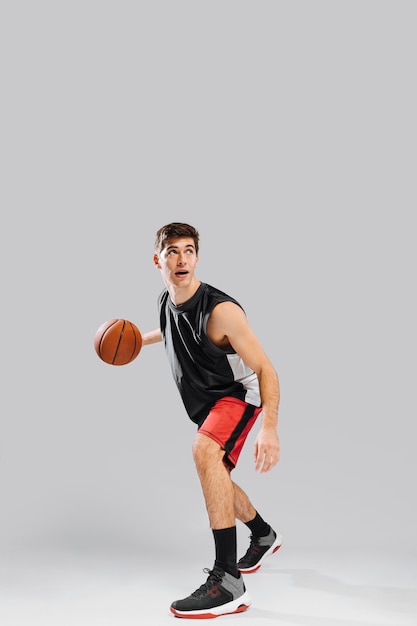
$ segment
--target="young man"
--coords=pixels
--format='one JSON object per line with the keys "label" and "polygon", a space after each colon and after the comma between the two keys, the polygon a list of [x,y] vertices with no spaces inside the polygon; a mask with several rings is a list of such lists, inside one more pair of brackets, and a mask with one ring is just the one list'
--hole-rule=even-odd
{"label": "young man", "polygon": [[[188,597],[172,602],[171,611],[176,617],[207,618],[244,611],[251,604],[241,574],[257,571],[267,556],[279,549],[283,538],[266,523],[253,506],[245,492],[231,480],[231,472],[236,465],[245,440],[256,419],[260,416],[261,423],[254,450],[255,469],[262,473],[270,471],[278,462],[280,453],[277,426],[280,393],[277,373],[252,330],[240,304],[233,298],[196,278],[195,273],[198,262],[199,234],[194,227],[183,223],[171,223],[159,229],[156,237],[154,263],[161,273],[166,289],[159,295],[160,328],[143,335],[143,346],[163,340],[174,378],[189,418],[199,426],[193,445],[193,456],[201,484],[215,545],[215,560],[206,582]],[[237,562],[236,519],[242,521],[251,530],[251,542],[246,554]]]}

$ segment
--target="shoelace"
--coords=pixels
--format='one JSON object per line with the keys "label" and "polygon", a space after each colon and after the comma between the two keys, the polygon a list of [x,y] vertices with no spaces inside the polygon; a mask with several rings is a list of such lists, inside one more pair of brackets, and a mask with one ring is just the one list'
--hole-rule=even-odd
{"label": "shoelace", "polygon": [[201,585],[198,589],[191,594],[192,596],[197,598],[207,594],[208,590],[212,588],[215,584],[221,583],[224,575],[224,572],[220,570],[211,570],[208,568],[204,568],[203,571],[209,575],[207,581]]}

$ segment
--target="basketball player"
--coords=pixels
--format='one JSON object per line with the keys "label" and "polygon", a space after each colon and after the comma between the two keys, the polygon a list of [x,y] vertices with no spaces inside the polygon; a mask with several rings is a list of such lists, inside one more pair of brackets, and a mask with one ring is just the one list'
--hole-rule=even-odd
{"label": "basketball player", "polygon": [[[251,603],[241,574],[255,572],[266,558],[280,548],[282,537],[258,513],[243,490],[231,480],[231,472],[236,465],[246,437],[259,416],[260,429],[255,442],[254,457],[255,469],[262,473],[268,472],[278,463],[280,453],[277,425],[280,393],[277,373],[250,326],[242,308],[236,300],[215,288],[198,280],[195,273],[198,262],[199,234],[194,227],[183,223],[171,223],[159,229],[156,236],[154,264],[161,273],[165,288],[159,296],[160,328],[143,335],[143,346],[163,340],[172,371],[188,416],[198,427],[193,446],[193,456],[200,481],[214,538],[215,558],[213,568],[204,570],[208,575],[207,581],[188,597],[173,602],[169,610],[177,617],[206,618],[244,611]],[[251,533],[250,545],[245,555],[237,562],[236,518],[247,525]]]}

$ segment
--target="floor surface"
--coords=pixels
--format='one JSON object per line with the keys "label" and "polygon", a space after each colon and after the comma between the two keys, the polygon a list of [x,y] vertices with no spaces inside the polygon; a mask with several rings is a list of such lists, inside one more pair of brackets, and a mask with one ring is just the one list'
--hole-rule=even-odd
{"label": "floor surface", "polygon": [[[4,626],[136,626],[140,624],[162,626],[181,622],[168,611],[171,601],[188,595],[207,579],[200,564],[191,560],[178,563],[155,561],[140,556],[53,552],[40,554],[7,554],[1,559],[0,580],[0,623]],[[324,626],[417,626],[417,555],[337,550],[302,550],[284,546],[270,557],[257,573],[245,576],[246,587],[253,603],[246,612],[217,618],[216,623],[239,625]],[[195,619],[184,623],[196,623]]]}

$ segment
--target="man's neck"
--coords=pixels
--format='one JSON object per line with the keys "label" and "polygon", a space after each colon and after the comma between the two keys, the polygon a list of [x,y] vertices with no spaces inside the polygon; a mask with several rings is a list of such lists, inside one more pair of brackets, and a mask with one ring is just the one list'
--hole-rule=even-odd
{"label": "man's neck", "polygon": [[195,294],[201,284],[200,280],[194,279],[192,283],[187,287],[180,287],[173,285],[166,286],[171,300],[174,305],[177,306],[184,304],[187,301]]}

